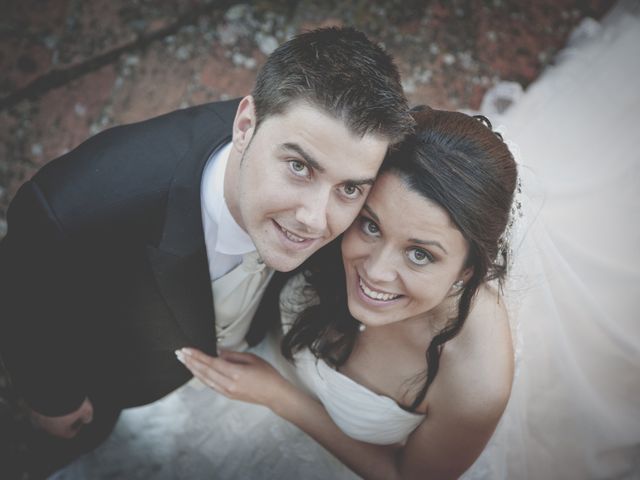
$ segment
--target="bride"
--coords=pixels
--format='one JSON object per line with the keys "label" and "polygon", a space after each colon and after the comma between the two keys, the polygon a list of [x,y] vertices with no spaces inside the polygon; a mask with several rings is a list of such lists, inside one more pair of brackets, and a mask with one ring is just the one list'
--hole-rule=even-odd
{"label": "bride", "polygon": [[249,353],[225,352],[215,358],[189,348],[177,351],[178,357],[200,381],[230,398],[263,405],[306,432],[360,476],[367,478],[457,478],[475,461],[492,434],[509,398],[513,371],[513,353],[507,312],[499,292],[488,283],[506,274],[507,244],[501,240],[509,219],[517,174],[515,161],[501,138],[493,132],[487,118],[423,108],[415,112],[416,133],[388,155],[358,220],[343,234],[340,253],[329,247],[307,264],[309,275],[299,274],[284,287],[280,305],[289,330],[282,345],[286,357],[294,358],[296,375],[312,394],[299,389],[258,356]]}
{"label": "bride", "polygon": [[[514,323],[515,373],[509,402],[488,445],[462,478],[503,479],[532,479],[638,478],[640,453],[640,325],[637,320],[640,294],[640,197],[637,192],[640,176],[640,139],[637,116],[640,106],[640,91],[636,81],[640,76],[640,8],[637,1],[622,2],[599,24],[592,23],[563,53],[555,66],[547,70],[497,122],[505,125],[505,137],[518,145],[523,191],[523,216],[515,222],[511,243],[513,264],[505,289],[510,319]],[[125,411],[112,437],[100,448],[55,475],[56,479],[117,477],[132,478],[259,478],[350,479],[356,476],[299,429],[263,407],[229,400],[194,381],[153,405]],[[276,349],[266,341],[253,352],[277,364]]]}

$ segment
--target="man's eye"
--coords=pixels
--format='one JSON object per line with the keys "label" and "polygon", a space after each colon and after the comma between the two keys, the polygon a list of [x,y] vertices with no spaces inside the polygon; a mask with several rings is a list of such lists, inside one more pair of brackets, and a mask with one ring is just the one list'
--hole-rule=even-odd
{"label": "man's eye", "polygon": [[424,250],[417,248],[412,248],[406,253],[410,261],[417,265],[425,265],[433,261],[433,258],[430,253]]}
{"label": "man's eye", "polygon": [[343,188],[344,195],[348,198],[353,199],[357,198],[362,194],[362,190],[358,186],[350,184],[346,184]]}
{"label": "man's eye", "polygon": [[362,217],[360,221],[361,226],[361,230],[367,235],[372,236],[379,236],[379,229],[377,225],[372,221],[366,217]]}
{"label": "man's eye", "polygon": [[292,160],[290,161],[289,162],[289,167],[294,174],[298,176],[307,176],[308,174],[308,170],[309,170],[306,164],[298,160]]}

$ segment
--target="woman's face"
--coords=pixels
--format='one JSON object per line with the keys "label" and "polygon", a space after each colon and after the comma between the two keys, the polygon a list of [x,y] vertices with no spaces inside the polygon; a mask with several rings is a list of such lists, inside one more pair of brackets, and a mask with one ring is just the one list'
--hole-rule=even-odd
{"label": "woman's face", "polygon": [[366,325],[377,326],[421,316],[427,312],[437,313],[437,309],[452,291],[453,282],[470,277],[470,269],[464,269],[468,248],[467,242],[443,208],[407,188],[396,174],[386,172],[377,180],[358,218],[345,233],[342,242],[342,253],[346,276],[349,310],[354,317]]}

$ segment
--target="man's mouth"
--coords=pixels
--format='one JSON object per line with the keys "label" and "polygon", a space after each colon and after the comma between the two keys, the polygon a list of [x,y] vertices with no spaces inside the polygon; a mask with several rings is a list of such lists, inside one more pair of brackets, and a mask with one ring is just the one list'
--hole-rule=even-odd
{"label": "man's mouth", "polygon": [[360,289],[365,296],[374,300],[381,301],[391,301],[401,297],[401,295],[384,292],[375,290],[371,288],[365,283],[361,277],[359,277],[359,283]]}
{"label": "man's mouth", "polygon": [[306,237],[303,237],[292,232],[283,227],[278,223],[274,221],[274,222],[277,227],[283,234],[286,238],[292,242],[299,244],[308,243],[315,241],[319,237],[314,237],[310,238]]}
{"label": "man's mouth", "polygon": [[288,239],[294,242],[302,242],[306,240],[306,239],[296,235],[280,226],[281,231],[285,234],[285,235]]}

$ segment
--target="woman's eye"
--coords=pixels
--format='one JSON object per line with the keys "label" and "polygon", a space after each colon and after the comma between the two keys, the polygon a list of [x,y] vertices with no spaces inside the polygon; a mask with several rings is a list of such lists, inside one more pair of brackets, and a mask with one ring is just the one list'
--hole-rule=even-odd
{"label": "woman's eye", "polygon": [[307,176],[308,174],[308,168],[306,164],[298,160],[292,160],[290,161],[289,162],[289,166],[291,170],[295,175],[300,176]]}
{"label": "woman's eye", "polygon": [[359,197],[362,193],[362,191],[358,186],[350,184],[348,184],[343,187],[343,191],[345,196],[350,199],[355,199]]}
{"label": "woman's eye", "polygon": [[379,229],[377,225],[372,221],[367,218],[363,217],[361,220],[361,228],[364,233],[369,236],[378,236],[379,234]]}
{"label": "woman's eye", "polygon": [[406,253],[410,261],[417,265],[425,265],[433,261],[432,257],[427,251],[417,248],[412,248]]}

